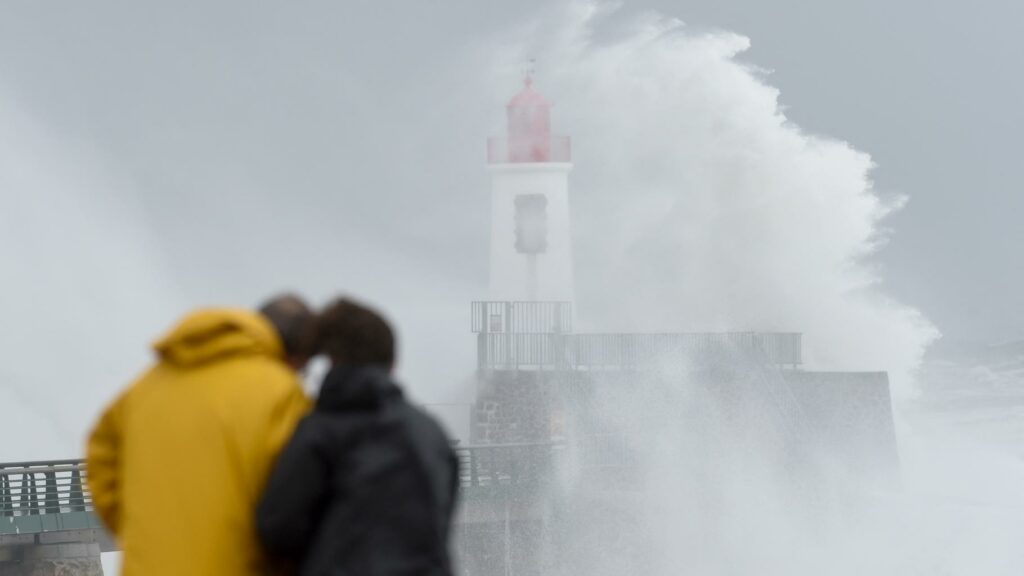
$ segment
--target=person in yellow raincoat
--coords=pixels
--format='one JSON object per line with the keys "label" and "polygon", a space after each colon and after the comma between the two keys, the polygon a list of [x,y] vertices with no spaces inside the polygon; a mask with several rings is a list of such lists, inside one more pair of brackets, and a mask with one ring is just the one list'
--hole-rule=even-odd
{"label": "person in yellow raincoat", "polygon": [[274,299],[258,313],[239,309],[204,309],[189,314],[154,345],[158,360],[134,382],[103,413],[87,441],[87,472],[94,508],[123,550],[122,571],[123,576],[230,576],[268,573],[256,536],[254,512],[274,460],[310,404],[297,378],[316,344],[308,336],[315,316],[299,298],[287,296]]}

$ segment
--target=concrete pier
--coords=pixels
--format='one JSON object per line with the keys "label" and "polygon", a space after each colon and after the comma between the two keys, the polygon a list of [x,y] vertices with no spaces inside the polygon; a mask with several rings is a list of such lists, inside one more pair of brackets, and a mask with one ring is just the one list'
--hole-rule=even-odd
{"label": "concrete pier", "polygon": [[103,576],[100,556],[100,545],[96,543],[91,544],[77,543],[61,543],[57,544],[42,544],[20,547],[0,547],[0,576]]}

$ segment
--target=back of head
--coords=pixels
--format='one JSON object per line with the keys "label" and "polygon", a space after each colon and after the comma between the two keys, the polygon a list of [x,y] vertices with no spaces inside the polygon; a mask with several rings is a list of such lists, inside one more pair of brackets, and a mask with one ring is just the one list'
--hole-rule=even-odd
{"label": "back of head", "polygon": [[273,325],[282,342],[286,358],[290,364],[297,368],[301,368],[316,353],[316,316],[304,300],[293,294],[285,294],[271,298],[259,308],[259,312]]}
{"label": "back of head", "polygon": [[393,367],[395,360],[395,337],[390,325],[379,313],[350,299],[340,297],[328,305],[320,314],[317,324],[317,329],[321,350],[327,354],[334,365],[354,367],[367,366],[381,366],[389,369]]}

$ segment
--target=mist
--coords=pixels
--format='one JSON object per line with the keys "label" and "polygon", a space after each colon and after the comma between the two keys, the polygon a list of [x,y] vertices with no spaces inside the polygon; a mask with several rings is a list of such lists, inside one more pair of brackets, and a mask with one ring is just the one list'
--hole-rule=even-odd
{"label": "mist", "polygon": [[[662,392],[601,386],[588,409],[600,413],[610,433],[641,441],[624,449],[650,482],[636,507],[644,511],[639,523],[585,498],[586,481],[569,471],[552,500],[570,503],[570,565],[593,574],[621,574],[636,564],[626,551],[639,549],[645,574],[764,573],[794,574],[1013,573],[1023,560],[1014,542],[1024,532],[1019,485],[1024,469],[1015,455],[921,414],[922,360],[939,332],[920,312],[886,294],[873,258],[890,239],[886,221],[909,200],[902,196],[883,197],[873,188],[871,156],[839,140],[806,133],[788,120],[764,71],[741,60],[751,40],[730,32],[691,32],[681,21],[656,14],[623,19],[619,8],[577,2],[536,19],[504,46],[492,70],[507,76],[531,54],[543,54],[545,89],[555,101],[556,128],[573,135],[576,170],[573,179],[579,315],[592,329],[649,332],[754,330],[803,331],[807,369],[846,370],[885,368],[889,373],[901,446],[902,489],[878,492],[867,478],[851,478],[838,468],[819,470],[848,488],[838,493],[814,493],[787,471],[784,444],[756,400],[731,415],[691,377]],[[874,496],[866,501],[853,495],[865,490]],[[1005,422],[1019,421],[1019,411]]]}
{"label": "mist", "polygon": [[882,200],[871,185],[871,157],[841,141],[807,134],[788,121],[779,104],[777,92],[756,68],[739,60],[751,41],[729,32],[687,33],[681,21],[652,14],[623,23],[612,8],[586,3],[572,5],[555,17],[542,20],[554,30],[536,33],[531,43],[507,47],[508,60],[492,68],[508,76],[528,54],[544,54],[543,75],[556,101],[573,103],[556,107],[556,120],[574,134],[577,171],[574,182],[582,316],[604,327],[637,331],[800,331],[806,335],[808,368],[849,369],[877,366],[888,370],[900,397],[913,393],[912,373],[937,331],[918,311],[887,296],[869,258],[888,239],[883,220],[901,205],[902,199]]}
{"label": "mist", "polygon": [[6,408],[0,429],[6,438],[23,440],[4,442],[0,451],[4,460],[29,460],[79,454],[82,433],[103,401],[110,397],[147,359],[138,335],[155,333],[181,306],[180,292],[163,261],[161,250],[147,226],[147,218],[131,195],[120,192],[129,188],[124,174],[106,166],[89,144],[52,133],[6,93],[0,95],[0,187],[4,192],[4,209],[0,214],[4,240],[0,247],[5,293],[3,312],[7,327],[0,336],[0,345],[10,352],[0,372],[4,383],[0,390],[0,404]]}
{"label": "mist", "polygon": [[[915,194],[882,194],[875,188],[873,158],[841,138],[810,133],[790,120],[770,73],[746,59],[753,40],[731,31],[690,28],[670,14],[632,12],[620,6],[574,1],[506,18],[492,16],[460,42],[437,45],[407,19],[365,15],[373,27],[339,17],[298,16],[277,28],[246,19],[222,43],[230,10],[131,13],[83,56],[69,53],[82,38],[66,15],[54,29],[72,40],[53,49],[68,69],[48,76],[13,64],[0,71],[0,278],[5,284],[3,346],[10,356],[0,368],[1,434],[23,440],[0,443],[0,461],[76,457],[94,414],[150,359],[146,345],[186,309],[215,304],[251,306],[279,290],[298,290],[317,304],[338,293],[352,294],[383,308],[401,331],[399,375],[419,403],[471,403],[474,360],[467,304],[486,295],[488,204],[483,141],[502,130],[502,106],[519,87],[525,63],[536,58],[534,82],[554,104],[555,130],[573,137],[572,209],[578,317],[584,329],[611,331],[802,331],[807,369],[886,371],[890,374],[904,486],[866,503],[830,493],[807,503],[781,467],[771,427],[750,417],[741,428],[727,428],[697,382],[683,381],[664,396],[631,396],[605,389],[596,399],[611,431],[636,436],[687,439],[675,446],[630,447],[638,463],[653,479],[637,533],[648,536],[649,573],[1010,574],[1024,567],[1017,545],[1024,530],[1024,462],[1010,449],[928,409],[939,374],[924,361],[941,330],[914,306],[887,292],[878,257],[891,239],[893,216],[913,205]],[[368,33],[362,27],[414,38],[394,53],[355,58]],[[590,573],[624,574],[623,559],[603,555]],[[570,469],[551,493],[570,502],[577,488]],[[167,21],[192,34],[192,46],[178,43]],[[81,97],[59,102],[51,94],[78,87]],[[1019,427],[1020,409],[1001,416],[1004,427]],[[708,459],[709,445],[723,449],[721,460]],[[118,50],[138,43],[141,57]],[[581,563],[592,551],[578,541]],[[620,529],[606,519],[591,528]],[[189,27],[202,14],[206,26]]]}

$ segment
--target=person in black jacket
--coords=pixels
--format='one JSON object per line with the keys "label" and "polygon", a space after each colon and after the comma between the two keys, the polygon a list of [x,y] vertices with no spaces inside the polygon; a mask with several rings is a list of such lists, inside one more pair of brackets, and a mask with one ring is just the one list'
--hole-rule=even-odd
{"label": "person in black jacket", "polygon": [[304,576],[450,576],[452,572],[448,543],[458,483],[458,463],[447,436],[435,420],[407,402],[390,375],[395,358],[394,336],[386,321],[375,312],[347,299],[338,299],[322,312],[318,324],[322,346],[333,364],[323,382],[315,407],[300,423],[275,465],[257,512],[257,533],[270,557]]}

